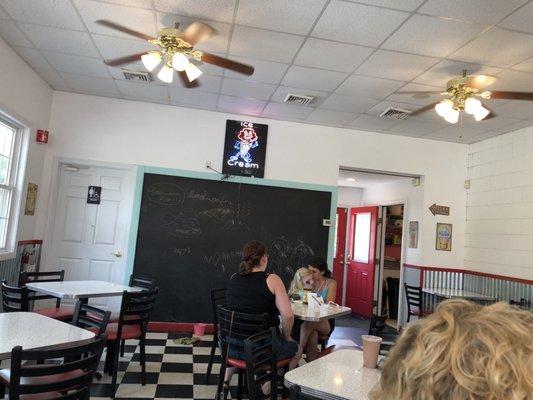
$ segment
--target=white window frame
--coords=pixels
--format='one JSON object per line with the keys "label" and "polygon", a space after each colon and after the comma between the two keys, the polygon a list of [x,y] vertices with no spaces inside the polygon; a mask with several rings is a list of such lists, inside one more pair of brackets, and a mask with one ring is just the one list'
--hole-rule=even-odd
{"label": "white window frame", "polygon": [[15,257],[17,238],[17,234],[20,216],[20,209],[22,194],[24,186],[24,181],[26,158],[28,146],[27,139],[28,128],[0,111],[0,122],[15,130],[13,141],[11,163],[7,185],[0,184],[0,188],[11,189],[11,196],[8,215],[8,221],[6,231],[6,242],[3,248],[0,247],[0,261],[13,258]]}

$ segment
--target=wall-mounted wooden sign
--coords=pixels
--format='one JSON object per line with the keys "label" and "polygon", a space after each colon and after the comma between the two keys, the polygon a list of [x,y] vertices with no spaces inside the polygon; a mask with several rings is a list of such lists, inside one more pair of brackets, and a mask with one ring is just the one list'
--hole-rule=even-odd
{"label": "wall-mounted wooden sign", "polygon": [[442,215],[449,216],[450,212],[450,207],[446,206],[438,205],[434,203],[434,204],[429,207],[429,209],[434,216],[437,215]]}

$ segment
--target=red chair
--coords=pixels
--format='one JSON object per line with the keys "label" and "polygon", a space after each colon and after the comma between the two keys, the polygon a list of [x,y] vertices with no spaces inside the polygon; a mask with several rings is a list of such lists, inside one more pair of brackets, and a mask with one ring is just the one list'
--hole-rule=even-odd
{"label": "red chair", "polygon": [[[36,292],[29,290],[28,301],[30,302],[40,300],[46,300],[53,299],[57,302],[55,307],[43,308],[32,311],[42,315],[55,319],[67,322],[71,321],[73,316],[74,311],[74,307],[61,307],[61,299],[55,297],[50,295],[37,294]],[[25,286],[27,283],[34,282],[62,282],[64,279],[65,270],[61,270],[59,271],[35,272],[21,272],[19,276],[19,287]]]}

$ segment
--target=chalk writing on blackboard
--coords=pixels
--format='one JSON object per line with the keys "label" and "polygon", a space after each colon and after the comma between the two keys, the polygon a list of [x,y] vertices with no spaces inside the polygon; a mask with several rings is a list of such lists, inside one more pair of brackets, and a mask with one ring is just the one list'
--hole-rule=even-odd
{"label": "chalk writing on blackboard", "polygon": [[202,231],[199,223],[195,216],[191,214],[191,215],[181,212],[177,215],[170,213],[165,214],[163,218],[163,226],[166,227],[171,234],[176,237],[195,237],[201,235]]}
{"label": "chalk writing on blackboard", "polygon": [[191,253],[191,249],[188,245],[187,247],[179,248],[174,248],[172,252],[176,255],[179,256],[183,256],[190,255]]}
{"label": "chalk writing on blackboard", "polygon": [[237,266],[242,257],[242,254],[240,250],[231,250],[229,251],[218,251],[213,253],[209,255],[204,255],[203,260],[204,263],[211,266],[221,266],[224,264],[233,263]]}
{"label": "chalk writing on blackboard", "polygon": [[198,212],[198,216],[204,216],[210,219],[217,224],[227,223],[228,219],[234,218],[234,211],[229,208],[220,207],[216,207],[218,208],[214,208]]}
{"label": "chalk writing on blackboard", "polygon": [[315,254],[313,250],[309,245],[305,244],[301,238],[298,238],[298,244],[294,248],[291,261],[292,264],[299,268],[300,267],[305,265],[310,262],[311,259]]}
{"label": "chalk writing on blackboard", "polygon": [[174,206],[180,204],[184,201],[185,196],[183,191],[177,184],[169,183],[156,183],[149,187],[147,195],[149,200],[154,203],[160,205],[170,206]]}
{"label": "chalk writing on blackboard", "polygon": [[211,196],[206,193],[205,191],[200,193],[193,189],[188,192],[187,198],[192,200],[203,201],[215,204],[222,206],[227,206],[231,207],[234,205],[232,201],[225,199],[223,195],[221,199],[215,196]]}

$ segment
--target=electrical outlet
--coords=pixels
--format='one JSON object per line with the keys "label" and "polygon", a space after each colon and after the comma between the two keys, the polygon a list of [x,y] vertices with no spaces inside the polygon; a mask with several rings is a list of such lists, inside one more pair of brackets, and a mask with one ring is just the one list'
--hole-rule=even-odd
{"label": "electrical outlet", "polygon": [[210,161],[206,161],[205,164],[206,168],[211,168],[212,166],[212,162]]}

